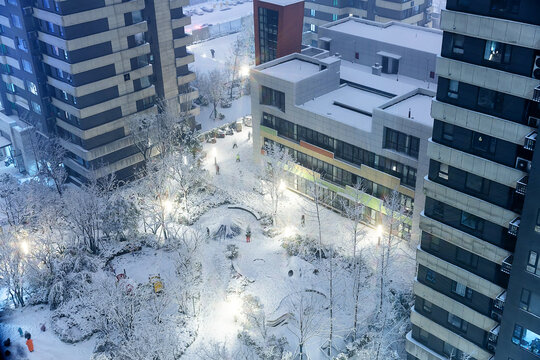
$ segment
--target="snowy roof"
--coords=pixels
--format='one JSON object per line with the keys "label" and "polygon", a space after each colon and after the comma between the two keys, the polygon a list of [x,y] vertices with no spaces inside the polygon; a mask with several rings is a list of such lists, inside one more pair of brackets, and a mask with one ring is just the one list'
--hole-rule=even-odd
{"label": "snowy roof", "polygon": [[273,4],[280,6],[286,6],[305,1],[303,0],[262,0],[259,2],[263,2]]}
{"label": "snowy roof", "polygon": [[292,82],[299,81],[309,77],[319,72],[319,65],[306,61],[295,58],[295,59],[287,61],[262,69],[261,72],[275,77],[284,80]]}
{"label": "snowy roof", "polygon": [[433,119],[430,114],[431,104],[434,97],[422,94],[418,93],[384,109],[386,111],[393,114],[403,117],[408,118],[409,112],[409,108],[411,112],[411,118],[415,121],[424,125],[432,127],[433,125]]}
{"label": "snowy roof", "polygon": [[350,82],[370,87],[396,95],[401,95],[414,90],[417,88],[423,88],[432,90],[436,88],[436,84],[416,79],[401,75],[391,74],[372,75],[372,67],[343,60],[341,60],[340,75],[341,79]]}
{"label": "snowy roof", "polygon": [[390,44],[435,54],[440,54],[442,41],[442,32],[439,32],[417,26],[411,26],[394,22],[390,22],[385,24],[381,24],[349,18],[345,21],[329,24],[326,28],[359,37],[366,38]]}
{"label": "snowy roof", "polygon": [[371,132],[372,123],[372,119],[371,115],[374,107],[380,106],[389,100],[387,96],[380,95],[372,92],[347,85],[345,85],[335,90],[311,100],[298,107],[335,120],[345,124],[367,132]]}

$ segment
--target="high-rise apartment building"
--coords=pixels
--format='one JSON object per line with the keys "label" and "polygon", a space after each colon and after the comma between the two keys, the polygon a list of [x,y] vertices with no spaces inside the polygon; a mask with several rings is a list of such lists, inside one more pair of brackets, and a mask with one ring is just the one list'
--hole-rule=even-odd
{"label": "high-rise apartment building", "polygon": [[438,88],[431,112],[434,119],[433,133],[428,145],[429,171],[424,181],[425,209],[420,217],[421,243],[417,252],[417,275],[414,287],[416,299],[411,315],[412,330],[407,336],[408,360],[457,359],[501,360],[531,360],[540,358],[540,186],[539,153],[535,146],[540,116],[540,2],[533,0],[447,0],[447,9],[442,12],[441,28],[444,32],[441,55],[437,62]]}
{"label": "high-rise apartment building", "polygon": [[302,23],[304,8],[304,0],[253,0],[254,12],[255,57],[257,65],[287,55],[297,52],[300,52],[302,40]]}
{"label": "high-rise apartment building", "polygon": [[399,21],[409,24],[422,26],[431,27],[431,22],[432,0],[357,0],[353,1],[347,0],[313,0],[305,2],[304,21],[304,43],[308,45],[317,38],[315,34],[318,33],[318,27],[327,23],[351,16],[380,22]]}
{"label": "high-rise apartment building", "polygon": [[[188,0],[94,0],[90,1],[68,0],[0,0],[0,57],[3,84],[0,88],[0,96],[5,116],[32,125],[44,135],[58,135],[67,151],[65,163],[72,181],[83,182],[94,170],[99,177],[115,172],[119,179],[129,178],[141,161],[126,127],[126,118],[140,112],[156,110],[156,98],[164,99],[173,111],[180,111],[182,104],[188,107],[197,92],[188,85],[196,76],[187,69],[194,58],[186,49],[192,38],[184,33],[184,27],[190,23],[190,18],[183,15],[182,7],[188,4]],[[188,110],[195,114],[198,109]]]}

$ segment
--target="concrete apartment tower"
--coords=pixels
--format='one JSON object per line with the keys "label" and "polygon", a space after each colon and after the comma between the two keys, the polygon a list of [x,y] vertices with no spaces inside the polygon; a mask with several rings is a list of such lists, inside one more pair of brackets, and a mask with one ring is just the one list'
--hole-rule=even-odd
{"label": "concrete apartment tower", "polygon": [[183,15],[182,7],[188,5],[188,0],[88,0],[0,0],[0,57],[4,86],[0,87],[0,96],[5,117],[33,125],[44,135],[57,135],[64,139],[63,144],[69,153],[65,161],[72,182],[84,182],[94,170],[99,177],[115,172],[118,179],[129,179],[142,159],[135,149],[126,127],[126,118],[140,112],[156,110],[156,98],[164,99],[173,111],[180,111],[180,104],[186,104],[193,116],[198,109],[191,110],[190,102],[198,93],[188,85],[196,76],[188,70],[188,64],[193,61],[193,55],[185,51],[192,38],[184,33],[184,26],[190,24],[190,18]]}
{"label": "concrete apartment tower", "polygon": [[304,44],[316,46],[316,42],[312,44],[311,42],[317,40],[318,27],[327,23],[351,16],[380,22],[399,21],[409,24],[422,26],[431,27],[432,0],[357,0],[353,1],[347,0],[327,0],[317,1],[314,0],[305,2],[304,21]]}
{"label": "concrete apartment tower", "polygon": [[425,209],[420,218],[421,242],[417,252],[417,277],[414,285],[415,305],[411,315],[412,330],[407,336],[408,360],[459,359],[498,360],[530,360],[540,358],[540,156],[535,145],[540,115],[540,2],[536,0],[449,0],[441,18],[441,28],[444,32],[441,56],[437,61],[438,91],[431,110],[434,121],[433,133],[428,145],[429,171],[424,181]]}

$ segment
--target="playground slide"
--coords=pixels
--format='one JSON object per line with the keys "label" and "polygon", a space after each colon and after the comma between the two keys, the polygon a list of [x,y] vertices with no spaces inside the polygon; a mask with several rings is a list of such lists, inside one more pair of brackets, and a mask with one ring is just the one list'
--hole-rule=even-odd
{"label": "playground slide", "polygon": [[267,326],[272,327],[276,327],[278,326],[287,324],[289,319],[293,316],[292,315],[291,313],[286,313],[273,320],[267,320]]}

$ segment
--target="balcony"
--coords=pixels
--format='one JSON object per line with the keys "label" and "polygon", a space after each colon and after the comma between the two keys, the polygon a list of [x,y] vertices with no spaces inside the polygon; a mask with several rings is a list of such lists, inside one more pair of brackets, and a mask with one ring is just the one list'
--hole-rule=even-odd
{"label": "balcony", "polygon": [[497,297],[494,301],[494,307],[502,311],[504,310],[505,301],[506,301],[507,292],[505,291],[498,295]]}
{"label": "balcony", "polygon": [[508,233],[513,236],[517,236],[519,229],[520,221],[520,217],[516,217],[516,218],[512,220],[509,224]]}
{"label": "balcony", "polygon": [[496,344],[497,344],[500,327],[500,325],[497,325],[497,326],[490,330],[488,337],[488,342],[487,347],[489,351],[495,352],[496,348]]}
{"label": "balcony", "polygon": [[533,131],[530,133],[525,137],[524,148],[528,150],[533,151],[534,150],[537,136],[537,131]]}
{"label": "balcony", "polygon": [[513,255],[509,255],[508,257],[504,259],[501,265],[501,271],[507,274],[510,274],[512,267],[513,259]]}
{"label": "balcony", "polygon": [[517,194],[525,196],[526,195],[528,180],[528,175],[527,175],[518,180],[517,182],[515,191]]}
{"label": "balcony", "polygon": [[539,85],[535,87],[533,91],[533,101],[538,102],[540,102],[540,85]]}

